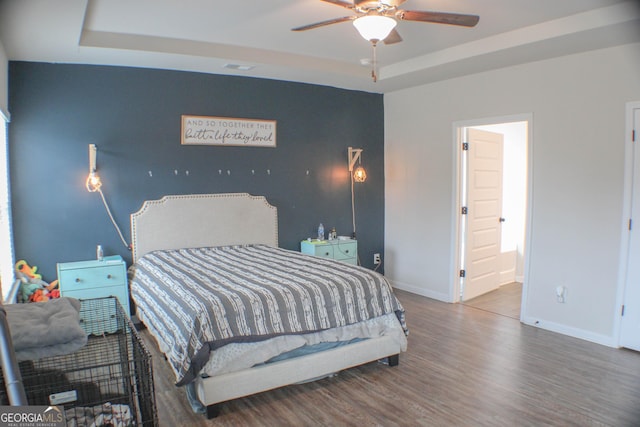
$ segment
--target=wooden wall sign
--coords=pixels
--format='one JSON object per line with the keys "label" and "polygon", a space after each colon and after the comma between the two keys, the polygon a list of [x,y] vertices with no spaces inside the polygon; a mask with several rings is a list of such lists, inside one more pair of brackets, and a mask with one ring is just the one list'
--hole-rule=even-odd
{"label": "wooden wall sign", "polygon": [[182,115],[181,140],[181,145],[199,145],[232,146],[276,147],[276,120],[268,120],[218,117]]}

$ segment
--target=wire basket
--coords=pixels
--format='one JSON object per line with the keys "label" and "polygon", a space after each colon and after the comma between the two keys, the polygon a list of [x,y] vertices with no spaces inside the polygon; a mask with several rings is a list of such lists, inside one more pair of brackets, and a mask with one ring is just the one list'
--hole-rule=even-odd
{"label": "wire basket", "polygon": [[[158,424],[154,390],[151,356],[116,297],[103,298],[82,300],[80,313],[81,325],[88,335],[88,344],[76,352],[65,355],[20,362],[19,366],[25,391],[29,405],[54,405],[64,408],[67,424],[75,426],[110,425],[154,426]],[[3,377],[2,382],[0,390],[0,404],[9,405]]]}

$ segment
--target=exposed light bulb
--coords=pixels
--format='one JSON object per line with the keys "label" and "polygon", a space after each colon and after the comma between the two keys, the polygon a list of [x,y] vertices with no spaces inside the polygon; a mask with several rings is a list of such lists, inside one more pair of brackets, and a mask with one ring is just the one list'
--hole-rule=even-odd
{"label": "exposed light bulb", "polygon": [[367,175],[365,169],[361,166],[359,166],[354,170],[353,175],[354,181],[359,182],[365,182]]}
{"label": "exposed light bulb", "polygon": [[98,191],[101,187],[102,183],[100,177],[95,172],[91,172],[87,178],[86,183],[86,187],[89,192],[94,192]]}

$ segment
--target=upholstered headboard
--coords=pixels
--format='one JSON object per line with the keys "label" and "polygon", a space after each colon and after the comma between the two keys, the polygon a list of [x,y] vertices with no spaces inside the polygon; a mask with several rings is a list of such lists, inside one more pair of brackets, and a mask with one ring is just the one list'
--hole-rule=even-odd
{"label": "upholstered headboard", "polygon": [[131,215],[131,231],[134,262],[146,253],[160,249],[174,249],[190,247],[219,246],[241,244],[265,244],[278,247],[277,208],[269,204],[264,196],[253,196],[246,193],[227,193],[221,194],[172,195],[157,200],[145,201],[140,210]]}

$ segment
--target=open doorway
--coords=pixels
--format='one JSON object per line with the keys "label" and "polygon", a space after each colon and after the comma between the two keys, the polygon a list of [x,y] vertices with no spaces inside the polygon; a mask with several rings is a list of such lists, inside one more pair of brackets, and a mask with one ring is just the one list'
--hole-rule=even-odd
{"label": "open doorway", "polygon": [[640,211],[640,149],[637,145],[640,123],[640,102],[631,102],[626,105],[627,115],[627,140],[625,146],[625,178],[624,215],[625,219],[623,223],[621,249],[622,258],[620,274],[619,297],[622,303],[619,331],[619,346],[640,351],[640,265],[637,261],[640,257],[640,235],[637,230],[637,224]]}
{"label": "open doorway", "polygon": [[457,258],[459,267],[458,289],[454,290],[460,302],[477,308],[515,318],[521,318],[525,274],[528,186],[528,162],[530,117],[517,116],[464,123],[458,123],[456,131],[459,140],[457,185],[460,220],[458,230]]}

